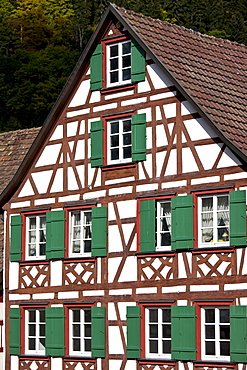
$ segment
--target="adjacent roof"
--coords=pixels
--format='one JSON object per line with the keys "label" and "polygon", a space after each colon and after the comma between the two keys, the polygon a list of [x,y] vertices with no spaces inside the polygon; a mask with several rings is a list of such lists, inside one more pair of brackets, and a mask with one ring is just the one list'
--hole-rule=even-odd
{"label": "adjacent roof", "polygon": [[209,36],[172,24],[149,17],[118,7],[114,5],[116,12],[120,14],[132,29],[164,65],[166,68],[199,106],[203,109],[210,119],[214,122],[224,135],[247,154],[247,47],[244,45]]}
{"label": "adjacent roof", "polygon": [[[95,48],[100,41],[112,18],[123,24],[125,28],[139,43],[150,56],[164,71],[173,82],[177,89],[185,96],[225,143],[246,163],[247,159],[247,98],[247,50],[246,46],[225,40],[215,38],[172,24],[145,16],[114,5],[110,3],[97,28],[80,58],[58,99],[22,163],[16,173],[17,168],[23,157],[16,156],[20,161],[15,163],[15,155],[6,162],[6,169],[11,162],[15,164],[11,176],[1,174],[0,201],[0,207],[8,200],[16,189],[32,162],[34,157],[48,134],[51,127],[55,123],[75,86],[84,71]],[[14,174],[14,176],[7,188],[3,189]],[[38,130],[33,132],[33,137],[37,135]],[[32,135],[28,138],[32,140]]]}

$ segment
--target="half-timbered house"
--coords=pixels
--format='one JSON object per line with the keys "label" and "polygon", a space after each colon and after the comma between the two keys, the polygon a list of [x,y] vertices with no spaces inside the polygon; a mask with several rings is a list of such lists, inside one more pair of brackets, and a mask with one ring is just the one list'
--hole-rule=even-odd
{"label": "half-timbered house", "polygon": [[110,4],[61,94],[15,176],[0,198],[6,221],[5,270],[6,308],[6,369],[93,370],[189,370],[228,369],[245,370],[247,360],[247,263],[246,244],[247,130],[246,125],[247,57],[246,46],[204,35],[112,5]]}

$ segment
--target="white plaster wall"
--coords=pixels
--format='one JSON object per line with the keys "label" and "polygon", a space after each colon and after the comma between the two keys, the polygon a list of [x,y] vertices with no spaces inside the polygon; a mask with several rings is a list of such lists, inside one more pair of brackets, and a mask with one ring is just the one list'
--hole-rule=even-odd
{"label": "white plaster wall", "polygon": [[34,195],[34,192],[31,184],[29,178],[24,185],[18,196],[19,197],[29,196]]}
{"label": "white plaster wall", "polygon": [[36,167],[42,166],[55,164],[57,160],[60,149],[62,144],[58,143],[60,144],[48,145],[46,146],[40,156],[35,166]]}
{"label": "white plaster wall", "polygon": [[50,261],[50,285],[53,286],[61,286],[62,284],[62,261]]}
{"label": "white plaster wall", "polygon": [[[221,150],[222,146],[222,144],[212,144],[208,145],[197,146],[196,149],[196,150],[200,159],[205,170],[211,169],[213,166]],[[210,156],[209,154],[210,152]]]}
{"label": "white plaster wall", "polygon": [[198,167],[196,163],[195,159],[190,148],[182,148],[182,172],[185,173],[191,172],[198,171]]}
{"label": "white plaster wall", "polygon": [[77,130],[78,126],[78,121],[74,121],[72,122],[68,122],[67,125],[67,137],[71,137],[76,135]]}
{"label": "white plaster wall", "polygon": [[51,370],[58,370],[63,368],[63,359],[61,358],[57,358],[51,357]]}
{"label": "white plaster wall", "polygon": [[172,104],[167,104],[163,106],[164,108],[164,110],[166,118],[169,118],[176,117],[176,103],[170,103]]}
{"label": "white plaster wall", "polygon": [[15,370],[19,369],[19,357],[17,356],[11,356],[10,359],[10,364],[11,370]]}
{"label": "white plaster wall", "polygon": [[187,101],[183,101],[181,104],[181,114],[184,115],[191,114],[196,112],[195,108]]}
{"label": "white plaster wall", "polygon": [[56,172],[56,174],[51,188],[51,192],[59,192],[63,190],[63,168],[59,168]]}
{"label": "white plaster wall", "polygon": [[217,137],[216,133],[210,128],[202,118],[198,118],[200,119],[195,119],[185,120],[184,123],[190,137],[192,141],[201,140],[213,137]]}
{"label": "white plaster wall", "polygon": [[165,176],[171,175],[175,175],[177,172],[177,153],[175,149],[174,149],[170,151],[170,154],[167,166],[165,173]]}
{"label": "white plaster wall", "polygon": [[19,271],[19,263],[17,262],[10,262],[9,265],[9,290],[11,290],[18,289]]}
{"label": "white plaster wall", "polygon": [[123,250],[122,245],[121,239],[118,227],[117,225],[109,225],[108,230],[108,251],[109,253],[114,252],[119,252]]}
{"label": "white plaster wall", "polygon": [[81,160],[85,158],[85,141],[83,140],[78,140],[75,154],[75,160]]}
{"label": "white plaster wall", "polygon": [[58,125],[55,129],[51,137],[50,136],[50,141],[61,139],[63,138],[63,125]]}
{"label": "white plaster wall", "polygon": [[51,170],[47,170],[49,171],[35,172],[31,174],[39,194],[43,194],[47,192],[47,190],[53,171]]}
{"label": "white plaster wall", "polygon": [[130,256],[128,257],[127,257],[122,270],[121,274],[119,278],[119,282],[126,282],[133,281],[137,281],[137,261],[135,256]]}
{"label": "white plaster wall", "polygon": [[68,175],[68,190],[75,190],[79,189],[77,181],[75,176],[74,169],[72,167],[68,167],[67,171]]}
{"label": "white plaster wall", "polygon": [[147,66],[147,70],[149,74],[155,89],[164,88],[170,86],[174,85],[173,84],[165,74],[160,69],[156,64],[152,64]]}
{"label": "white plaster wall", "polygon": [[122,354],[124,353],[123,346],[121,338],[120,331],[118,326],[109,326],[108,329],[108,334],[109,352],[110,356],[112,354]]}
{"label": "white plaster wall", "polygon": [[234,166],[242,164],[241,163],[238,159],[232,152],[229,148],[226,148],[218,164],[217,168],[227,167]]}
{"label": "white plaster wall", "polygon": [[82,82],[77,90],[77,91],[74,96],[69,105],[69,107],[74,107],[85,104],[89,91],[90,87],[90,79],[83,81]]}
{"label": "white plaster wall", "polygon": [[164,125],[162,124],[156,126],[156,143],[157,147],[159,147],[163,146],[168,145],[167,137],[165,132]]}
{"label": "white plaster wall", "polygon": [[151,90],[149,83],[146,78],[145,81],[139,82],[137,85],[138,94],[139,93],[146,92]]}
{"label": "white plaster wall", "polygon": [[109,258],[108,261],[108,283],[112,283],[114,279],[120,263],[122,259],[121,257],[117,257],[115,258]]}

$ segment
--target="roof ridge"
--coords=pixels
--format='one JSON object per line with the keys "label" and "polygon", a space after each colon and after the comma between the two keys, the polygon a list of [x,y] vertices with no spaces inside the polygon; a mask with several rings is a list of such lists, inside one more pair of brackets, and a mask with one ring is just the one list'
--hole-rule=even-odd
{"label": "roof ridge", "polygon": [[190,33],[195,35],[200,36],[224,43],[244,47],[247,51],[247,47],[245,44],[234,41],[228,40],[230,39],[225,39],[218,37],[217,37],[196,31],[190,28],[166,21],[162,20],[158,18],[154,18],[150,16],[144,15],[144,14],[140,12],[136,12],[132,10],[127,9],[123,7],[121,7],[115,4],[111,3],[111,4],[116,10],[120,10],[123,12],[127,12],[132,14],[135,16],[141,16],[147,19],[160,22],[161,24],[165,24],[171,27],[179,29],[190,32]]}

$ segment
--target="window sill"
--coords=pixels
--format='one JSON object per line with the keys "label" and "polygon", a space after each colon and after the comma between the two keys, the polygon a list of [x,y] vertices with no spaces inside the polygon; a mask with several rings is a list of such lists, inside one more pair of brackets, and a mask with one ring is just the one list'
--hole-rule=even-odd
{"label": "window sill", "polygon": [[235,364],[234,362],[220,361],[221,360],[217,361],[218,360],[213,361],[199,360],[198,361],[194,361],[194,366],[203,367],[201,366],[213,367],[217,367],[221,366],[225,368],[225,367],[230,368],[235,368]]}
{"label": "window sill", "polygon": [[161,363],[165,365],[174,365],[176,364],[176,360],[162,359],[159,358],[155,359],[141,359],[137,362],[141,365],[144,364],[156,365],[154,364],[161,364]]}
{"label": "window sill", "polygon": [[134,83],[130,83],[130,84],[123,85],[125,84],[119,85],[106,87],[101,89],[101,94],[108,94],[120,92],[124,90],[129,90],[134,89],[135,85]]}
{"label": "window sill", "polygon": [[43,264],[49,265],[50,261],[45,259],[44,260],[40,259],[41,260],[23,260],[19,262],[20,264],[20,266],[29,265],[37,265],[41,264],[45,265]]}
{"label": "window sill", "polygon": [[126,163],[112,164],[106,165],[101,167],[102,171],[109,171],[117,169],[122,169],[136,167],[136,162],[132,163],[134,162],[130,162]]}
{"label": "window sill", "polygon": [[82,262],[95,262],[96,258],[97,257],[85,257],[82,256],[78,257],[66,257],[63,261],[63,263],[70,263],[77,262],[75,263]]}
{"label": "window sill", "polygon": [[92,362],[92,363],[96,362],[96,358],[92,357],[84,357],[80,355],[78,355],[78,357],[74,355],[72,357],[72,355],[70,356],[65,356],[64,358],[64,362],[76,361],[77,362]]}
{"label": "window sill", "polygon": [[164,257],[169,256],[174,257],[176,253],[174,252],[176,251],[157,251],[153,252],[139,252],[135,253],[136,256],[141,258],[144,257]]}
{"label": "window sill", "polygon": [[21,360],[29,360],[40,359],[49,361],[50,357],[49,357],[45,355],[34,355],[28,354],[30,355],[26,354],[28,355],[20,355],[19,358]]}
{"label": "window sill", "polygon": [[234,248],[229,246],[225,246],[219,247],[220,246],[216,246],[214,247],[199,247],[192,250],[192,254],[210,253],[217,253],[226,252],[234,252]]}

